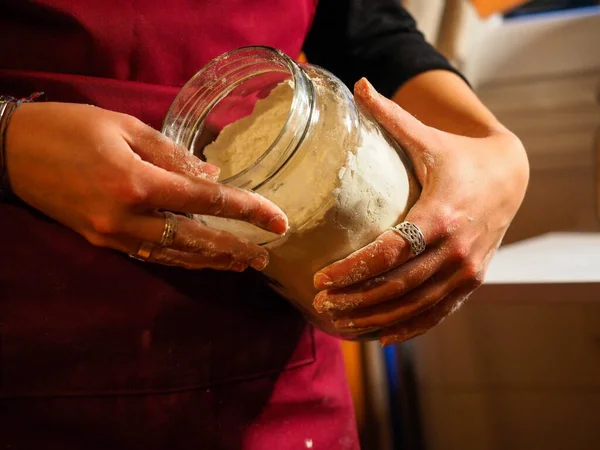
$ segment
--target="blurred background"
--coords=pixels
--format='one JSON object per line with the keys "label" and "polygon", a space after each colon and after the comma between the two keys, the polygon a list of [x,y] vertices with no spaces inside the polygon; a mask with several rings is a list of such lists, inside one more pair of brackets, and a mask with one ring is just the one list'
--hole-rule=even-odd
{"label": "blurred background", "polygon": [[486,282],[471,298],[466,307],[427,334],[403,345],[382,349],[376,344],[344,343],[344,351],[364,450],[447,450],[600,450],[600,77],[600,1],[570,0],[542,0],[526,2],[515,0],[400,0],[415,17],[426,38],[465,73],[480,97],[497,116],[522,139],[530,158],[531,179],[527,197],[488,273]]}

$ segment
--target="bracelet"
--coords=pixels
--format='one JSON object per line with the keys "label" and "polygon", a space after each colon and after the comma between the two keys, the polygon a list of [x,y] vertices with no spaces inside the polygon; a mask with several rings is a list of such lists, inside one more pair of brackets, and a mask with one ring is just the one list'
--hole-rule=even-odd
{"label": "bracelet", "polygon": [[0,200],[12,194],[7,170],[6,157],[6,131],[12,115],[20,104],[32,102],[44,93],[38,92],[28,97],[19,99],[12,97],[0,96]]}

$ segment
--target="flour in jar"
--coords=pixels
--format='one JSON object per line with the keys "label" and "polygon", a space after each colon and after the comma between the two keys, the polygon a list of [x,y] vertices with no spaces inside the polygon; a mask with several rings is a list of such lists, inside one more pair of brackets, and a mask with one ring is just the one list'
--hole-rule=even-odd
{"label": "flour in jar", "polygon": [[[320,269],[366,245],[387,229],[402,220],[418,195],[418,187],[407,169],[408,162],[398,153],[393,144],[372,122],[358,112],[359,126],[352,127],[340,120],[339,104],[328,90],[317,87],[320,116],[314,122],[302,143],[302,147],[273,178],[255,191],[277,204],[288,216],[290,229],[287,235],[265,245],[271,253],[271,261],[264,273],[277,282],[277,290],[302,309],[310,310],[315,292],[313,285],[313,274]],[[214,142],[203,149],[207,161],[221,167],[221,180],[245,169],[259,159],[276,139],[286,122],[294,94],[293,84],[284,81],[256,104],[252,114],[225,127]],[[259,233],[254,235],[240,224],[238,228],[220,226],[216,221],[208,220],[209,225],[223,228],[256,242],[260,241]]]}
{"label": "flour in jar", "polygon": [[288,117],[293,97],[293,88],[289,82],[283,82],[273,89],[267,98],[257,102],[251,114],[225,127],[219,135],[217,140],[204,149],[204,155],[208,161],[221,168],[220,179],[226,179],[242,171],[257,161],[269,148],[271,144],[275,141]]}

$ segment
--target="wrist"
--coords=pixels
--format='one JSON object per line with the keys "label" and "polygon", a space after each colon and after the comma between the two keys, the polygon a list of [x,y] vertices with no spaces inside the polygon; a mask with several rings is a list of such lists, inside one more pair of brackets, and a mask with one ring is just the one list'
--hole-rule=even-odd
{"label": "wrist", "polygon": [[487,137],[506,130],[491,112],[486,108],[466,82],[453,72],[441,70],[435,70],[422,73],[405,83],[395,94],[392,99],[403,108],[425,124],[434,128],[454,134],[470,137]]}
{"label": "wrist", "polygon": [[11,196],[12,192],[9,179],[7,165],[7,159],[6,155],[7,151],[6,145],[7,137],[7,131],[14,113],[17,108],[24,103],[28,103],[33,101],[42,95],[42,93],[33,93],[30,97],[18,99],[13,97],[4,96],[0,96],[0,199],[1,199]]}
{"label": "wrist", "polygon": [[504,162],[506,170],[510,175],[511,184],[524,193],[529,182],[530,170],[528,158],[525,148],[520,139],[513,133],[505,127],[502,126],[492,132],[489,139],[497,144],[487,147],[492,149],[493,153],[490,157],[496,157],[500,164]]}
{"label": "wrist", "polygon": [[6,197],[10,192],[7,170],[6,159],[6,131],[11,118],[14,111],[18,105],[18,103],[16,99],[9,97],[0,97],[0,199]]}

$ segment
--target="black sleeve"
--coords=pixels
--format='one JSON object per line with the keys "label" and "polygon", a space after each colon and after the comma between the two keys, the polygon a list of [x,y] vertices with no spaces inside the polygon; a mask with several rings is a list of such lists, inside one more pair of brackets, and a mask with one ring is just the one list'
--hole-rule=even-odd
{"label": "black sleeve", "polygon": [[356,81],[364,76],[384,95],[391,96],[404,82],[417,75],[428,70],[441,69],[452,71],[463,77],[445,58],[426,41],[412,17],[401,5],[399,0],[319,0],[313,24],[304,45],[304,51],[310,63],[322,66],[336,75],[351,88]]}

